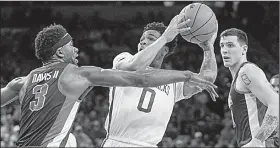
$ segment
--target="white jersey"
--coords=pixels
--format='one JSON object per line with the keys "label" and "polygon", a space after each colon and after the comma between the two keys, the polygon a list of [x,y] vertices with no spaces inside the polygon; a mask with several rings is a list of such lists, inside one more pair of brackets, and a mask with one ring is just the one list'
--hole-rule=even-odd
{"label": "white jersey", "polygon": [[[180,82],[161,86],[157,87],[146,88],[128,87],[114,87],[110,88],[109,100],[110,106],[108,115],[105,124],[105,128],[107,131],[107,138],[115,139],[126,142],[134,144],[141,146],[156,146],[161,140],[164,134],[172,113],[174,104],[180,100],[189,97],[183,95],[183,86],[184,82]],[[114,66],[116,60],[126,58],[119,55],[114,59]],[[126,54],[125,56],[130,56]]]}

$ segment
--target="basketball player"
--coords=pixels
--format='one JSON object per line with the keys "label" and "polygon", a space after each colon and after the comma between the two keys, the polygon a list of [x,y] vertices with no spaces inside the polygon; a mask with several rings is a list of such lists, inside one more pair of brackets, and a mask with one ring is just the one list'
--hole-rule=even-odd
{"label": "basketball player", "polygon": [[80,104],[86,94],[91,90],[93,86],[133,86],[140,87],[155,86],[187,80],[203,85],[207,85],[211,89],[216,86],[205,80],[201,79],[198,75],[188,71],[158,70],[145,70],[134,72],[129,72],[114,70],[104,69],[92,66],[84,66],[78,67],[77,64],[78,49],[73,46],[72,38],[61,25],[52,25],[45,28],[37,34],[35,41],[35,49],[37,58],[42,59],[43,66],[32,71],[27,76],[17,78],[8,83],[6,87],[1,88],[1,106],[8,104],[18,98],[21,105],[21,113],[19,139],[16,141],[17,146],[31,146],[64,147],[69,138],[69,132]]}
{"label": "basketball player", "polygon": [[[110,90],[110,105],[109,112],[105,124],[105,128],[107,132],[106,138],[103,142],[103,147],[157,147],[157,145],[161,140],[164,134],[172,112],[175,103],[183,99],[186,99],[200,92],[206,88],[191,83],[182,81],[183,82],[169,84],[156,87],[137,88],[135,87],[112,87]],[[166,28],[163,23],[154,22],[147,25],[144,29],[142,36],[138,45],[138,53],[134,55],[127,53],[122,53],[115,57],[113,64],[113,68],[124,70],[132,71],[144,69],[157,69],[161,68],[163,60],[167,55],[172,53],[176,47],[176,35],[179,33],[174,30],[177,26],[176,20],[172,19],[168,27]],[[213,45],[216,37],[216,33],[209,41],[200,44],[204,51],[204,60],[199,75],[205,79],[214,82],[217,74],[217,68]],[[213,101],[219,95],[210,92]]]}
{"label": "basketball player", "polygon": [[279,74],[277,74],[273,76],[270,80],[270,82],[276,92],[279,93]]}
{"label": "basketball player", "polygon": [[231,28],[226,30],[221,33],[220,38],[221,55],[222,55],[224,66],[229,68],[233,79],[229,94],[228,103],[232,113],[232,118],[235,129],[235,134],[237,141],[238,147],[263,147],[268,144],[264,143],[271,137],[274,137],[275,135],[276,128],[279,123],[279,96],[273,89],[273,88],[268,81],[263,71],[256,65],[252,63],[247,61],[246,55],[248,48],[248,41],[246,33],[241,30],[235,28]]}

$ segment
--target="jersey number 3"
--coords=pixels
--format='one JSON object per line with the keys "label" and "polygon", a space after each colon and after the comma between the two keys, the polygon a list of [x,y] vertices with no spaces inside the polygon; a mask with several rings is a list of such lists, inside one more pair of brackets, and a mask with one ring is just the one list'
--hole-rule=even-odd
{"label": "jersey number 3", "polygon": [[[156,93],[153,89],[148,88],[144,88],[141,95],[140,100],[137,107],[138,110],[143,112],[147,113],[151,112],[152,106],[153,105]],[[147,108],[143,108],[143,103],[144,101],[147,97],[147,92],[151,93],[151,95],[149,99],[148,107]]]}
{"label": "jersey number 3", "polygon": [[37,85],[34,87],[32,92],[35,96],[35,101],[31,101],[29,107],[31,111],[37,111],[43,108],[45,101],[45,97],[46,99],[45,95],[47,94],[48,90],[48,84],[44,83],[46,84],[41,85]]}

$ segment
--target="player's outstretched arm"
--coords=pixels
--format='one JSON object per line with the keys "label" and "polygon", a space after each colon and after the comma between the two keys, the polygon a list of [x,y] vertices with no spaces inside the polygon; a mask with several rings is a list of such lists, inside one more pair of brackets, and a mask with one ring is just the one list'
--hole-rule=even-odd
{"label": "player's outstretched arm", "polygon": [[[200,69],[199,76],[200,76],[206,80],[213,82],[216,80],[217,74],[217,66],[216,59],[214,51],[214,43],[217,36],[217,32],[216,32],[209,41],[203,42],[205,43],[200,43],[199,46],[203,49],[204,53],[204,58]],[[202,88],[195,85],[191,83],[184,83],[184,96],[191,96],[199,92],[201,92]],[[214,102],[216,100],[214,94],[210,93],[211,96]]]}
{"label": "player's outstretched arm", "polygon": [[275,130],[276,129],[278,124],[279,124],[279,95],[275,92],[270,84],[267,79],[264,73],[261,69],[256,66],[252,64],[246,64],[245,66],[241,68],[240,73],[241,78],[245,86],[263,103],[268,107],[266,113],[259,131],[258,130],[256,137],[254,137],[262,142],[266,140]]}
{"label": "player's outstretched arm", "polygon": [[1,88],[1,107],[2,107],[16,100],[17,98],[18,100],[18,96],[21,89],[24,84],[25,80],[25,77],[19,77],[17,78],[16,78],[11,81],[3,88]]}
{"label": "player's outstretched arm", "polygon": [[[190,28],[186,28],[186,24],[191,20],[182,21],[182,22],[178,24],[179,20],[183,19],[183,15],[176,15],[171,21],[169,25],[166,29],[162,36],[157,39],[156,40],[156,41],[144,49],[133,56],[128,53],[123,53],[117,56],[114,61],[116,70],[117,69],[129,71],[134,71],[147,68],[152,62],[162,47],[167,43],[172,41],[178,34],[178,33],[190,30]],[[125,55],[129,55],[130,56],[125,56]]]}
{"label": "player's outstretched arm", "polygon": [[85,78],[94,86],[120,86],[149,87],[154,87],[162,85],[167,84],[183,81],[192,81],[196,83],[200,83],[211,88],[216,87],[215,85],[210,82],[207,81],[199,78],[195,76],[195,74],[189,71],[162,70],[160,69],[152,69],[133,71],[133,72],[111,69],[103,69],[98,67],[90,66],[83,66],[81,67],[77,67],[74,71],[81,76]]}
{"label": "player's outstretched arm", "polygon": [[203,49],[204,53],[204,58],[201,66],[199,75],[203,77],[205,79],[209,81],[214,82],[216,80],[217,74],[217,66],[216,59],[214,51],[214,43],[216,39],[217,35],[217,31],[212,37],[210,40],[200,44],[198,45]]}

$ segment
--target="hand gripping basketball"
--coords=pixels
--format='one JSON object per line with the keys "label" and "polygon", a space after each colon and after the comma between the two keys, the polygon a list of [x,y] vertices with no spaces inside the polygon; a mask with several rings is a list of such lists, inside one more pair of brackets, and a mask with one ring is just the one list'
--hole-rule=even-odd
{"label": "hand gripping basketball", "polygon": [[179,14],[181,15],[177,15],[173,18],[163,34],[162,33],[163,38],[164,36],[167,42],[171,42],[179,33],[185,32],[191,29],[189,28],[191,27],[187,27],[187,25],[190,21],[190,19],[184,20],[182,19],[184,18],[183,15]]}
{"label": "hand gripping basketball", "polygon": [[187,31],[180,33],[183,38],[187,41],[196,44],[204,42],[210,39],[213,34],[217,31],[216,24],[218,23],[215,14],[212,10],[211,8],[204,4],[200,3],[193,3],[183,8],[180,14],[184,15],[184,20],[188,19],[192,19],[188,26],[192,28],[188,31]]}

